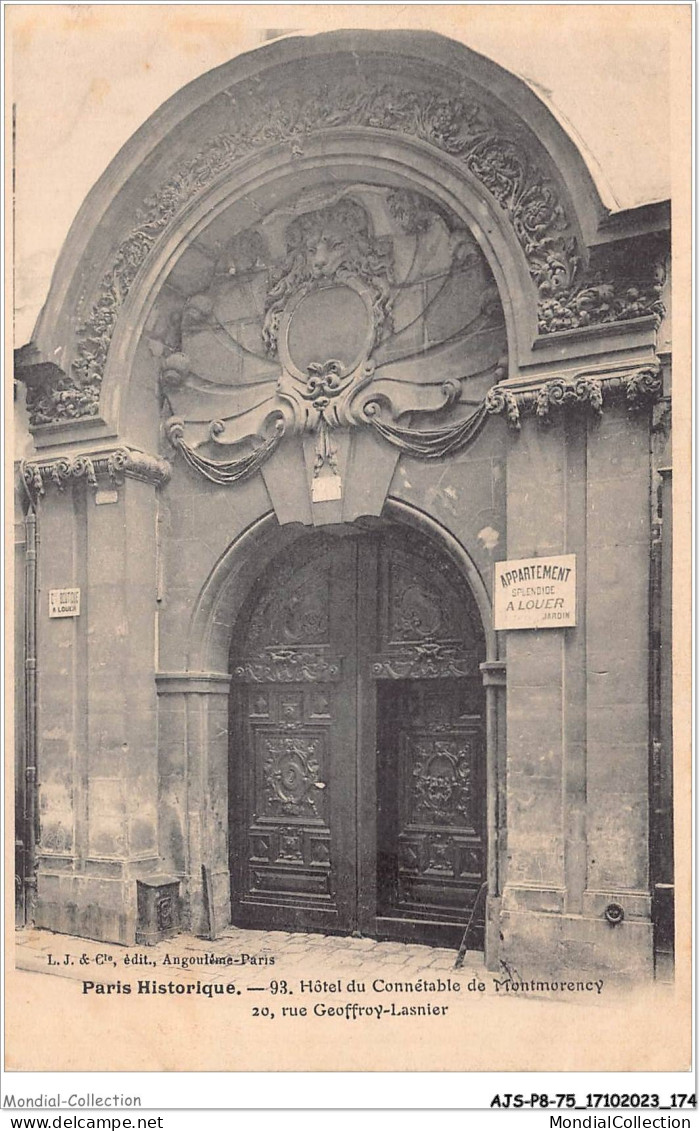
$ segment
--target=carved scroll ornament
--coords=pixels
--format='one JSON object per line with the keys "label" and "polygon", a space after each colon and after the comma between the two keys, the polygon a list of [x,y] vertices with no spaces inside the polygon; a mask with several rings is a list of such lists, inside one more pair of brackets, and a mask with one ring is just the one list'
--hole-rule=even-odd
{"label": "carved scroll ornament", "polygon": [[457,646],[436,642],[404,644],[399,648],[372,657],[371,670],[373,676],[378,679],[429,679],[468,676],[473,671],[474,657]]}
{"label": "carved scroll ornament", "polygon": [[305,649],[278,649],[269,651],[266,655],[247,658],[234,668],[233,677],[235,681],[246,683],[326,683],[340,681],[342,669],[342,658],[329,656],[321,650]]}
{"label": "carved scroll ornament", "polygon": [[267,756],[262,764],[267,804],[272,812],[292,816],[307,816],[319,817],[318,801],[320,792],[326,788],[326,783],[319,780],[320,766],[320,742],[319,738],[281,735],[267,737],[266,742]]}

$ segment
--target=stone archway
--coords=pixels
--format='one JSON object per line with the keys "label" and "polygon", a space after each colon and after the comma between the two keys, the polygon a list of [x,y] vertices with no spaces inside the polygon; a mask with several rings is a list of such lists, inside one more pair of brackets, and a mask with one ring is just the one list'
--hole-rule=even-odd
{"label": "stone archway", "polygon": [[[201,882],[201,864],[206,863],[212,877],[216,923],[220,926],[230,921],[229,885],[228,786],[230,735],[238,723],[229,717],[230,676],[228,672],[228,652],[235,649],[234,628],[247,609],[258,580],[280,555],[286,560],[310,535],[299,525],[280,526],[273,515],[266,515],[251,526],[228,549],[212,571],[198,600],[189,631],[190,671],[158,673],[159,708],[168,727],[176,714],[184,728],[186,755],[181,769],[183,790],[198,801],[193,812],[166,804],[161,815],[163,842],[177,844],[180,859],[170,862],[175,871],[186,872],[187,901],[192,925],[202,930],[205,911]],[[504,685],[504,664],[498,657],[487,591],[471,558],[457,540],[429,516],[397,500],[387,500],[384,519],[358,520],[357,531],[414,530],[416,539],[432,546],[471,594],[476,615],[483,632],[483,662],[472,673],[484,684],[485,698],[479,724],[484,742],[482,765],[484,876],[488,875],[489,895],[486,929],[487,954],[491,957],[495,942],[490,924],[498,896],[497,828],[495,824],[499,775],[502,771],[504,718],[499,689]],[[337,529],[352,532],[353,525]]]}
{"label": "stone archway", "polygon": [[385,522],[332,526],[306,534],[274,559],[257,582],[234,629],[231,651],[230,770],[229,822],[233,923],[266,929],[311,930],[457,946],[486,876],[486,769],[484,692],[480,667],[485,660],[485,638],[475,599],[460,573],[431,540],[415,530]]}

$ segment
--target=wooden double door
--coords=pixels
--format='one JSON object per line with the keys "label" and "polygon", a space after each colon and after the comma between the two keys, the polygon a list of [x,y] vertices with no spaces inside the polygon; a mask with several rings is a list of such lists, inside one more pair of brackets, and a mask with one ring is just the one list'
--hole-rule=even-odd
{"label": "wooden double door", "polygon": [[347,933],[456,946],[485,874],[485,751],[480,663],[484,658],[483,630],[473,596],[454,565],[423,536],[392,527],[363,531],[341,526],[301,537],[262,577],[235,631],[232,654],[230,825],[233,920],[238,926]]}

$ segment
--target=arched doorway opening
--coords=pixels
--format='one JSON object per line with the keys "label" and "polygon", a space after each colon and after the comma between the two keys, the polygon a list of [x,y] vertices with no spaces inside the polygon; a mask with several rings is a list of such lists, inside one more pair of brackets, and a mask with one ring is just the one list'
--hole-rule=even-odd
{"label": "arched doorway opening", "polygon": [[484,689],[479,665],[487,658],[484,631],[474,595],[453,561],[419,530],[377,521],[332,527],[303,536],[270,563],[256,583],[234,628],[231,661],[229,828],[233,923],[249,927],[347,933],[456,946],[486,873],[486,750]]}

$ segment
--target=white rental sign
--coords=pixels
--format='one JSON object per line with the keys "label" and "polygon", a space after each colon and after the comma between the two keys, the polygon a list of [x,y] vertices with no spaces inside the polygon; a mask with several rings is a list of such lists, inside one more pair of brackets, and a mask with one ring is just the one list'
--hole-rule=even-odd
{"label": "white rental sign", "polygon": [[576,554],[495,562],[494,609],[496,630],[570,627],[576,625]]}
{"label": "white rental sign", "polygon": [[49,618],[64,617],[75,617],[80,615],[80,588],[66,588],[64,589],[55,589],[49,590]]}

